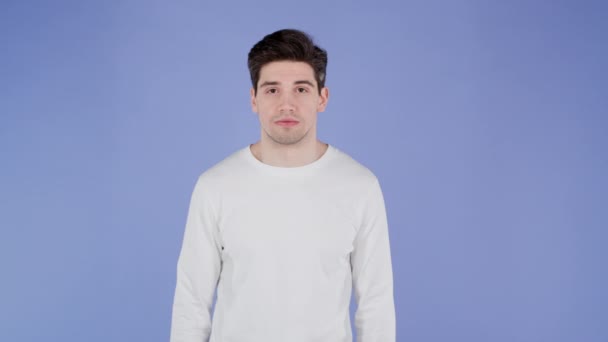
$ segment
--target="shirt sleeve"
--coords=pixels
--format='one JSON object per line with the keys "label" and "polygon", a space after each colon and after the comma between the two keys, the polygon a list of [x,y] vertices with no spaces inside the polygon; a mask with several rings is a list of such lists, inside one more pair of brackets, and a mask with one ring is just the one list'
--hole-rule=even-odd
{"label": "shirt sleeve", "polygon": [[213,301],[221,270],[221,252],[211,196],[200,176],[192,192],[181,249],[177,264],[177,277],[172,310],[172,316],[170,342],[208,342],[211,334],[211,313]]}
{"label": "shirt sleeve", "polygon": [[381,188],[377,178],[375,178],[372,186],[363,202],[362,215],[362,223],[355,239],[354,249],[351,253],[351,264],[353,276],[353,285],[356,304],[355,323],[357,342],[396,342],[396,325],[393,290],[393,277],[387,218],[384,200]]}

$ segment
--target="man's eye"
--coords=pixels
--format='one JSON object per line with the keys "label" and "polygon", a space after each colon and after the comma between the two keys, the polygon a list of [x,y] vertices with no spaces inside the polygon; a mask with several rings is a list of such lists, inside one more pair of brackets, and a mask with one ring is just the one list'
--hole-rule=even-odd
{"label": "man's eye", "polygon": [[297,87],[297,91],[300,93],[304,93],[307,92],[307,89],[302,87],[298,88]]}
{"label": "man's eye", "polygon": [[273,94],[277,93],[277,89],[273,88],[270,89],[266,92]]}

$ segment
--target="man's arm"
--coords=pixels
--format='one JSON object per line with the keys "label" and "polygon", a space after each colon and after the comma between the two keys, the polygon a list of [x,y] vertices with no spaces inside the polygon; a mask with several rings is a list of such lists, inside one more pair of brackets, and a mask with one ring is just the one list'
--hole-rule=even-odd
{"label": "man's arm", "polygon": [[177,264],[177,278],[173,306],[170,342],[208,342],[211,332],[211,311],[215,292],[221,269],[221,247],[218,238],[215,213],[210,193],[204,184],[200,176],[192,193],[181,250]]}
{"label": "man's arm", "polygon": [[355,314],[355,324],[357,336],[357,342],[396,342],[396,324],[393,291],[393,277],[387,218],[384,200],[380,185],[376,177],[363,203],[362,222],[356,237],[354,249],[351,253],[351,263],[353,275],[353,283],[355,299],[357,306]]}

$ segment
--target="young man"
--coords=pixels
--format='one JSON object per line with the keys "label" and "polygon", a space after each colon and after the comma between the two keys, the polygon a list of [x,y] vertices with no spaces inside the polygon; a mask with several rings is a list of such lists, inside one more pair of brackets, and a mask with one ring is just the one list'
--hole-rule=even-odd
{"label": "young man", "polygon": [[[357,305],[355,325],[359,342],[394,342],[396,334],[392,266],[386,212],[379,181],[371,171],[334,146],[318,140],[316,134],[317,113],[325,110],[329,96],[325,83],[327,54],[304,33],[296,30],[281,30],[268,35],[251,49],[247,59],[252,81],[251,104],[260,121],[262,139],[235,152],[200,175],[192,193],[182,246],[177,265],[177,282],[174,299],[171,335],[171,342],[352,342],[349,308],[352,287]],[[212,307],[216,288],[217,299],[212,316]]]}

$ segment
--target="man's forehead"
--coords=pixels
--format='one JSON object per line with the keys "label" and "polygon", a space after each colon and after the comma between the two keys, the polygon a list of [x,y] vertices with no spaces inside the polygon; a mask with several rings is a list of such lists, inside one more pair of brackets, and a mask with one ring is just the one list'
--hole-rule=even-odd
{"label": "man's forehead", "polygon": [[272,62],[263,66],[260,71],[260,80],[265,79],[269,81],[281,81],[277,78],[285,79],[314,79],[314,72],[311,66],[304,62],[282,61],[277,62]]}

